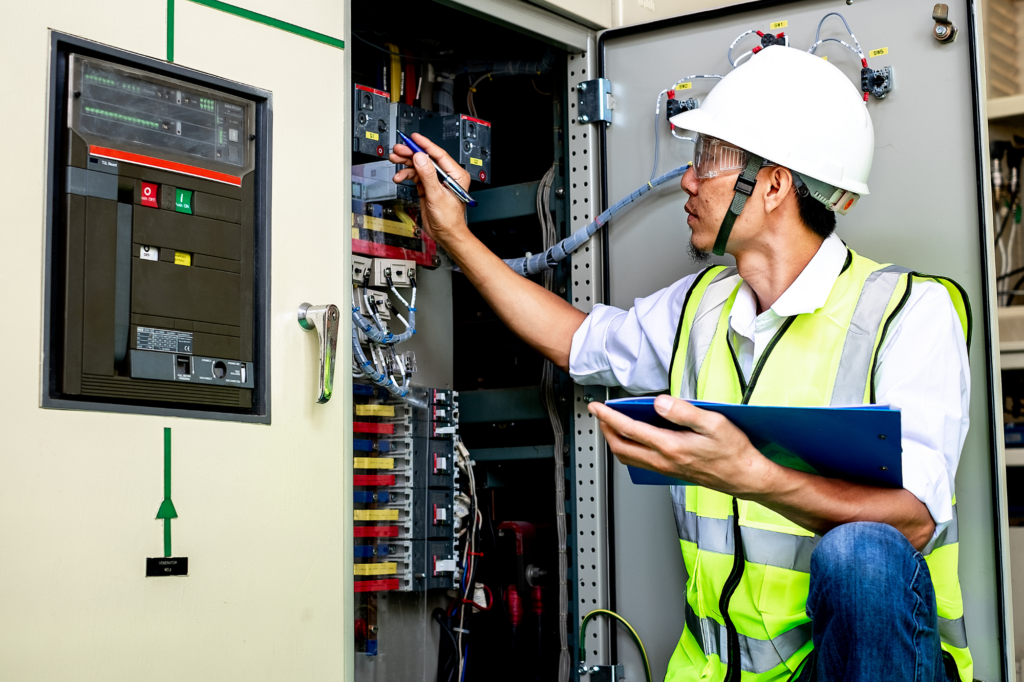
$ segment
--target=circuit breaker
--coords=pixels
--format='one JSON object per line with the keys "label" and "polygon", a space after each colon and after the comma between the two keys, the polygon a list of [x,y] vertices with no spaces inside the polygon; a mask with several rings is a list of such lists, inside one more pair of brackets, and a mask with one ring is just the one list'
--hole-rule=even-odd
{"label": "circuit breaker", "polygon": [[464,114],[454,114],[443,116],[435,116],[428,119],[421,120],[419,124],[421,133],[443,148],[467,170],[473,180],[487,184],[491,183],[491,123],[487,121]]}
{"label": "circuit breaker", "polygon": [[266,268],[256,268],[266,230],[259,197],[257,100],[182,78],[189,73],[179,69],[174,78],[142,64],[127,64],[120,53],[102,58],[83,51],[65,54],[64,98],[54,98],[55,106],[67,108],[52,119],[61,123],[50,164],[55,197],[50,234],[47,388],[44,405],[92,402],[97,409],[143,410],[162,407],[226,416],[268,417],[263,393],[266,363],[262,361]]}
{"label": "circuit breaker", "polygon": [[354,95],[354,116],[353,120],[354,150],[365,155],[385,158],[390,151],[389,137],[390,97],[387,92],[356,84]]}

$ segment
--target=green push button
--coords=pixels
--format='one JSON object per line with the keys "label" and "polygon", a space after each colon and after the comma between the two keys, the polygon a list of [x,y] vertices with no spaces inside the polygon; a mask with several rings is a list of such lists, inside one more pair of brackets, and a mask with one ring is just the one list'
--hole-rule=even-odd
{"label": "green push button", "polygon": [[175,210],[182,213],[191,214],[193,213],[192,206],[192,201],[193,191],[181,189],[176,189],[175,202]]}

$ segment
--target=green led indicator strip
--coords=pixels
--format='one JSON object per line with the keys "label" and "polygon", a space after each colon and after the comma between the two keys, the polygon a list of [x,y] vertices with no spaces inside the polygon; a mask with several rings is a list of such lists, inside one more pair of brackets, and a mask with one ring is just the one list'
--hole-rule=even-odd
{"label": "green led indicator strip", "polygon": [[[345,48],[344,41],[333,37],[280,20],[217,0],[188,0],[194,3],[230,14],[288,32],[341,49]],[[167,0],[167,61],[174,62],[174,0]]]}
{"label": "green led indicator strip", "polygon": [[108,111],[86,106],[84,109],[86,113],[118,121],[156,129],[160,127],[158,123],[145,120]]}

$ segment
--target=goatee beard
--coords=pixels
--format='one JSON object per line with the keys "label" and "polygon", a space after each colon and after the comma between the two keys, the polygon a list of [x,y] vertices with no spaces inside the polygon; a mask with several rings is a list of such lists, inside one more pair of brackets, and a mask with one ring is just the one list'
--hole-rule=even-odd
{"label": "goatee beard", "polygon": [[700,249],[695,246],[691,238],[690,242],[688,243],[687,250],[692,262],[699,265],[705,265],[710,261],[711,253]]}

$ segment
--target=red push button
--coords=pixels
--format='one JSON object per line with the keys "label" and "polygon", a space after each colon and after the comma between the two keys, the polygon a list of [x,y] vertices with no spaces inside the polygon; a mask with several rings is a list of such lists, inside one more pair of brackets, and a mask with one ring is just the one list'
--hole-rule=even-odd
{"label": "red push button", "polygon": [[478,175],[480,181],[486,181],[487,177],[487,173],[485,171],[481,170]]}
{"label": "red push button", "polygon": [[140,195],[141,197],[141,204],[148,207],[159,208],[158,197],[158,185],[146,182],[142,182]]}

